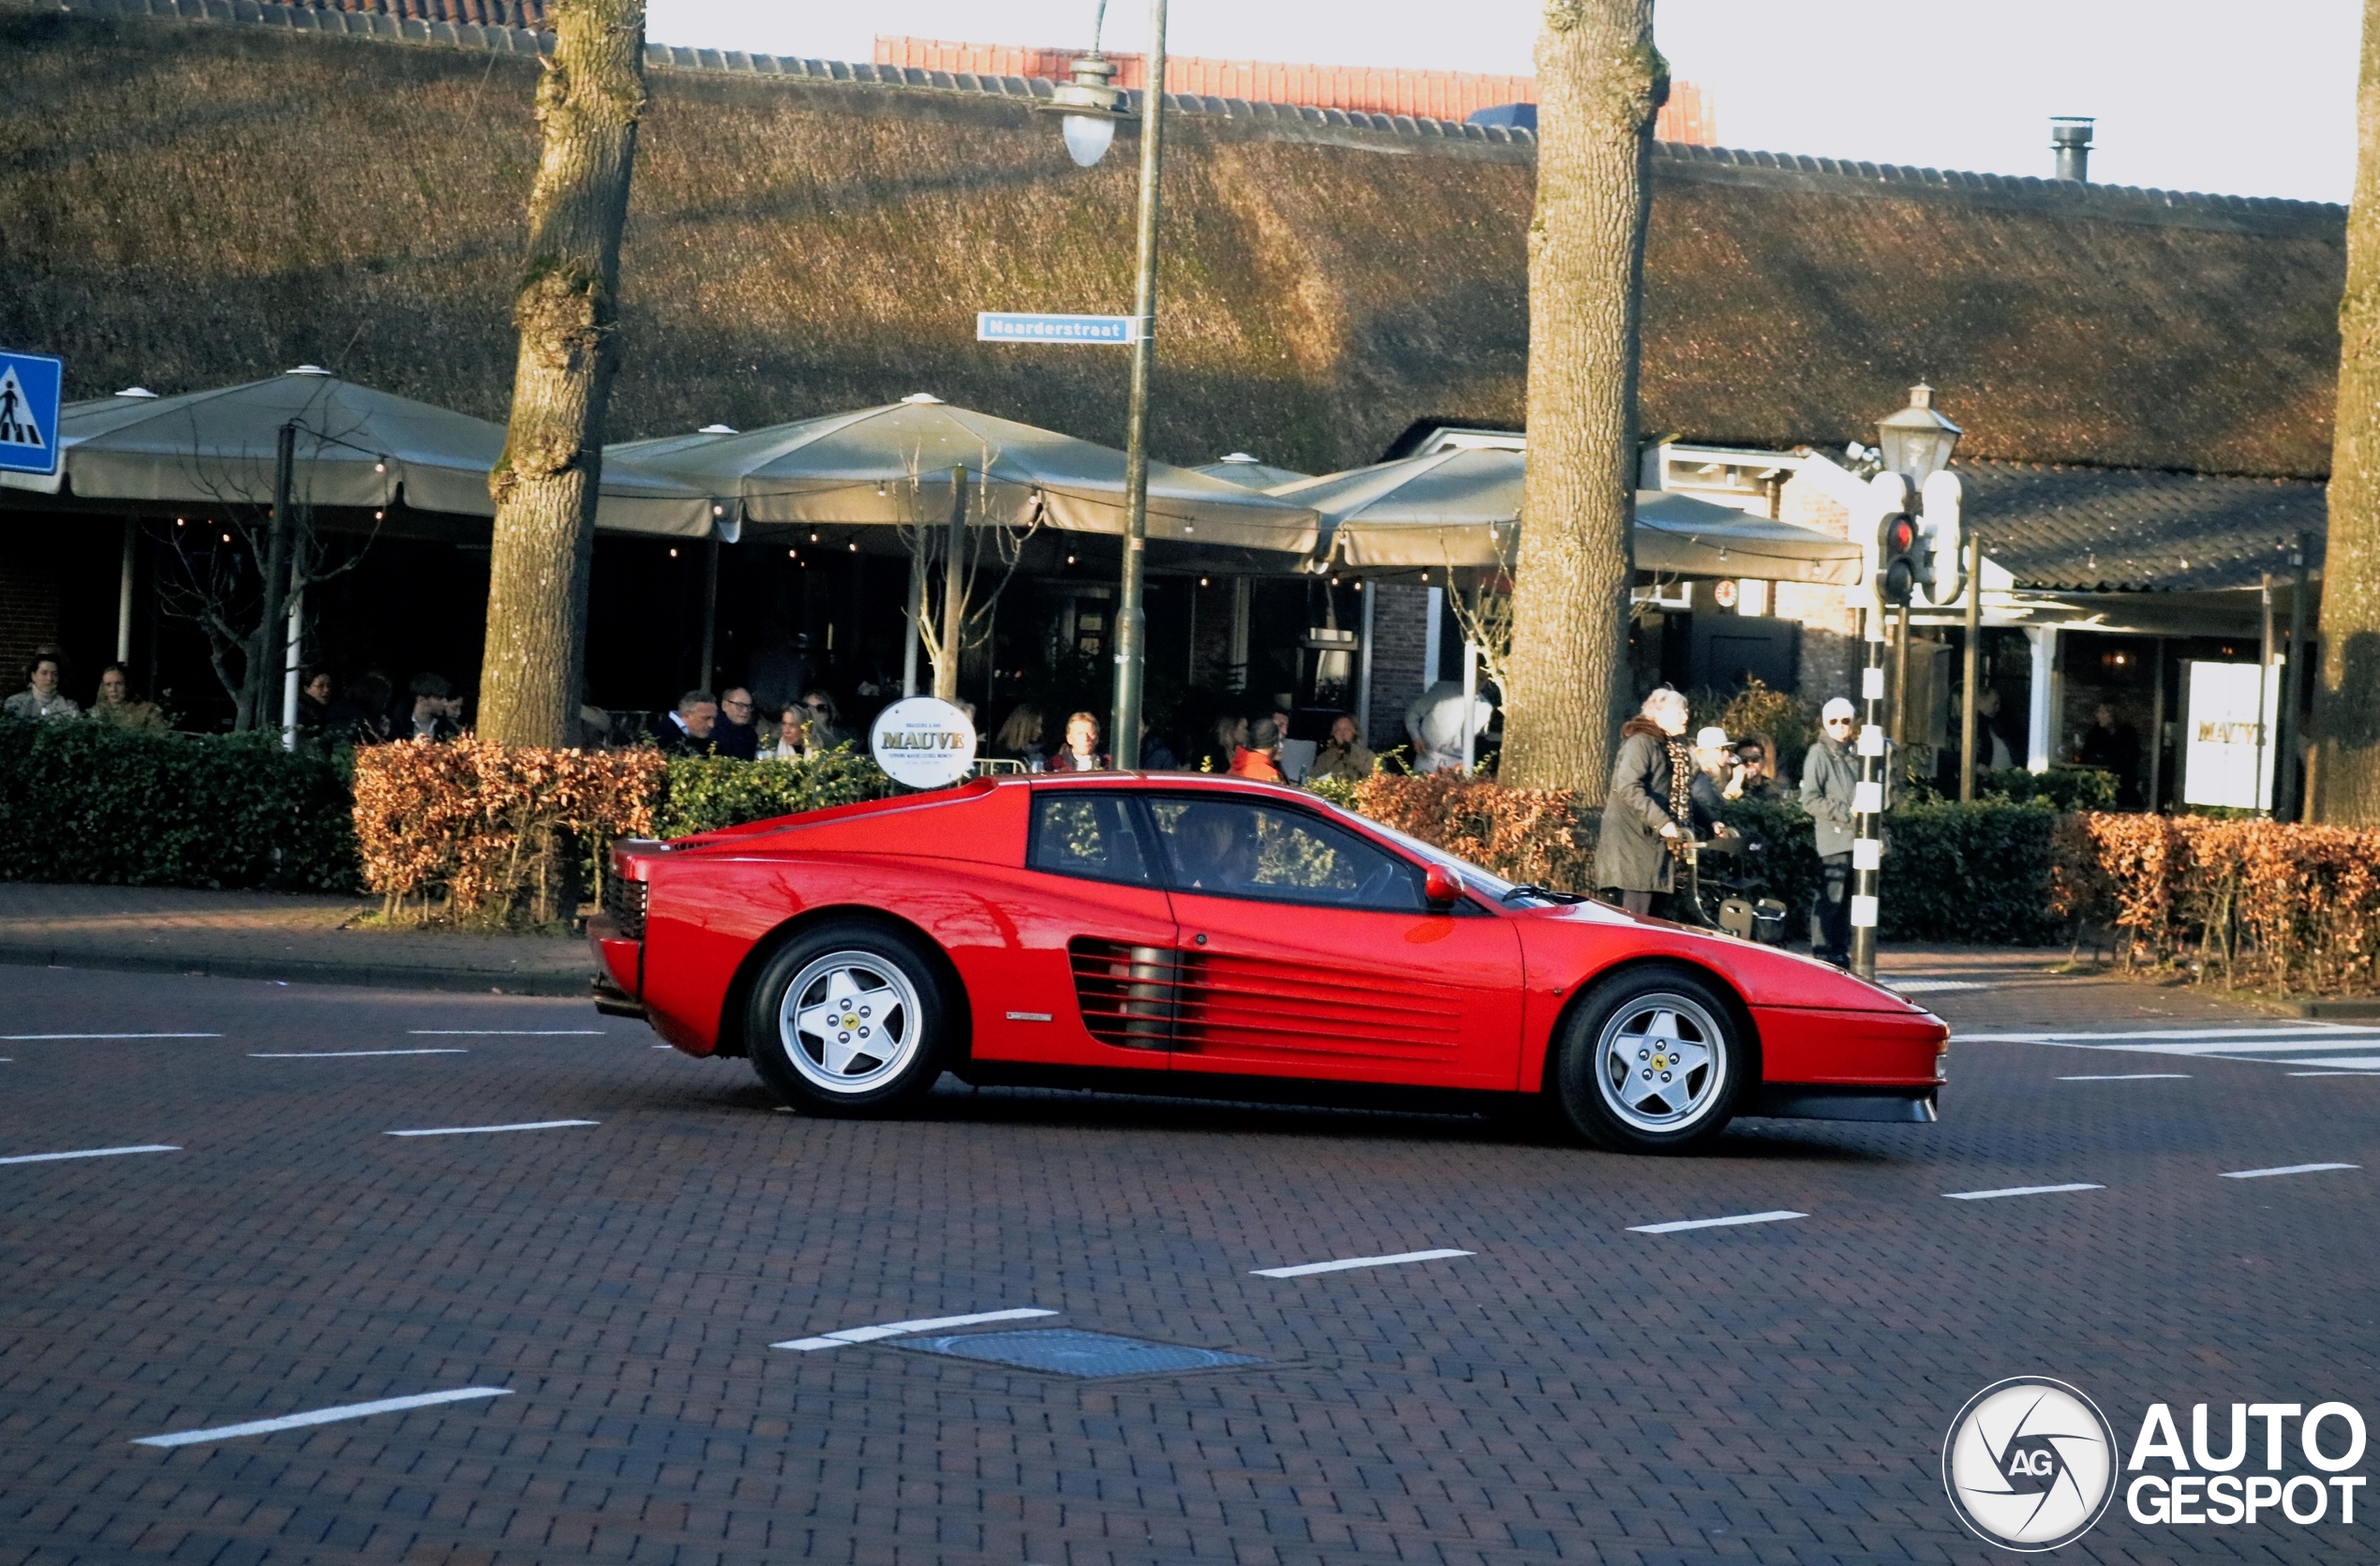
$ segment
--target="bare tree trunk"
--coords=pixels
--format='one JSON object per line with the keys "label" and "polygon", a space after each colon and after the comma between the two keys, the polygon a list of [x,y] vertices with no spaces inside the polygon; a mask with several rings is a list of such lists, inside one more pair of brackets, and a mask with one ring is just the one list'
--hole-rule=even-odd
{"label": "bare tree trunk", "polygon": [[2340,316],[2343,342],[2337,394],[2320,619],[2323,656],[2314,725],[2323,751],[2314,776],[2319,794],[2306,818],[2342,825],[2380,828],[2380,0],[2365,0],[2358,110],[2358,165],[2347,226],[2347,271]]}
{"label": "bare tree trunk", "polygon": [[1527,392],[1528,443],[1501,780],[1521,786],[1605,791],[1617,723],[1628,700],[1628,641],[1636,470],[1636,400],[1651,126],[1668,89],[1668,68],[1653,43],[1653,0],[1545,0],[1536,53],[1540,87],[1537,200],[1529,235],[1530,344]]}
{"label": "bare tree trunk", "polygon": [[557,38],[536,97],[544,147],[530,198],[528,260],[514,305],[520,347],[505,451],[489,481],[497,505],[479,722],[481,737],[507,744],[558,746],[565,742],[579,704],[587,600],[605,410],[617,356],[615,334],[618,254],[643,103],[644,0],[556,0],[547,12]]}

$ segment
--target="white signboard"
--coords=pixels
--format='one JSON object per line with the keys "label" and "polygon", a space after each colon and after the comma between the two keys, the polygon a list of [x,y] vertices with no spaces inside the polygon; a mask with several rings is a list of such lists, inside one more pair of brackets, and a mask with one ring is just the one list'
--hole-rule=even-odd
{"label": "white signboard", "polygon": [[871,754],[885,773],[899,783],[922,790],[952,785],[972,772],[978,740],[967,713],[954,705],[930,697],[915,697],[897,702],[879,714],[872,726]]}
{"label": "white signboard", "polygon": [[2189,661],[2185,665],[2189,695],[2184,734],[2183,803],[2263,810],[2270,808],[2276,756],[2274,743],[2281,700],[2280,664],[2262,669],[2256,664]]}

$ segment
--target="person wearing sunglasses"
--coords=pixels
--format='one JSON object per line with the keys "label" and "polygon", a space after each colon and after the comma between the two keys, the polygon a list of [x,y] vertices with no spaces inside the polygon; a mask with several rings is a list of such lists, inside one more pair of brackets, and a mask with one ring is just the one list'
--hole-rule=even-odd
{"label": "person wearing sunglasses", "polygon": [[749,688],[735,686],[722,693],[720,703],[721,715],[713,729],[712,746],[719,755],[750,761],[757,758],[759,737],[754,722],[755,707]]}
{"label": "person wearing sunglasses", "polygon": [[1830,698],[1822,710],[1822,735],[1807,753],[1798,799],[1814,823],[1815,844],[1822,865],[1822,883],[1812,908],[1813,955],[1838,966],[1849,967],[1851,932],[1849,900],[1854,834],[1853,807],[1862,768],[1854,746],[1857,730],[1855,708],[1848,698]]}

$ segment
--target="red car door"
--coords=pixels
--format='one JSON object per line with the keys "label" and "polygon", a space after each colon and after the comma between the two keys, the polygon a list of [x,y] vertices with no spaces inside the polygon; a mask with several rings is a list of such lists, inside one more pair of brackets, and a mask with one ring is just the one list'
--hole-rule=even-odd
{"label": "red car door", "polygon": [[970,977],[970,988],[977,992],[974,1053],[983,1059],[1165,1070],[1171,1038],[1175,924],[1139,820],[1124,793],[1110,786],[1034,785],[1024,870],[999,900],[1008,921],[1007,952],[995,970]]}
{"label": "red car door", "polygon": [[1318,813],[1287,802],[1203,793],[1196,796],[1146,796],[1149,816],[1167,860],[1183,964],[1172,1069],[1505,1090],[1516,1086],[1523,999],[1521,949],[1513,921],[1470,905],[1433,912],[1422,898],[1422,868]]}

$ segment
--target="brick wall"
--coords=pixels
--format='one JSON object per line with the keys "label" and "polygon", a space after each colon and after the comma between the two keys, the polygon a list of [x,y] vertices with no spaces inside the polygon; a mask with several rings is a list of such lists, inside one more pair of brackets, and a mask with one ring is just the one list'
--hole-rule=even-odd
{"label": "brick wall", "polygon": [[0,690],[11,694],[23,688],[24,669],[35,649],[55,645],[60,640],[61,583],[58,565],[50,549],[19,544],[0,556]]}
{"label": "brick wall", "polygon": [[[1180,94],[1420,116],[1460,122],[1482,108],[1538,101],[1534,76],[1300,64],[1168,55],[1166,89]],[[932,70],[1067,80],[1082,49],[1001,45],[880,35],[875,39],[873,63]],[[1658,140],[1717,145],[1716,123],[1708,95],[1694,83],[1673,82],[1670,100],[1659,112],[1655,133]],[[1108,52],[1106,57],[1119,67],[1115,85],[1138,91],[1147,84],[1146,60],[1141,54]]]}
{"label": "brick wall", "polygon": [[1403,720],[1406,708],[1426,686],[1422,666],[1427,644],[1429,589],[1416,585],[1373,583],[1363,590],[1379,595],[1374,606],[1370,723],[1366,741],[1376,750],[1406,742]]}
{"label": "brick wall", "polygon": [[[1857,698],[1858,671],[1862,664],[1857,610],[1845,589],[1827,585],[1784,582],[1773,584],[1770,613],[1803,623],[1796,674],[1797,694],[1815,705],[1838,694]],[[1797,475],[1781,485],[1778,500],[1779,519],[1824,531],[1834,537],[1848,539],[1851,520],[1849,511]]]}

